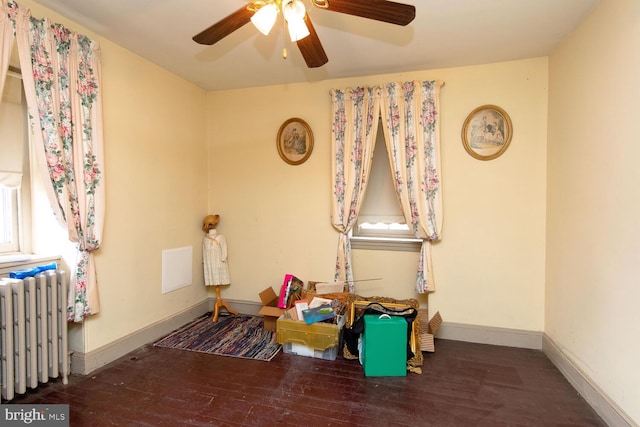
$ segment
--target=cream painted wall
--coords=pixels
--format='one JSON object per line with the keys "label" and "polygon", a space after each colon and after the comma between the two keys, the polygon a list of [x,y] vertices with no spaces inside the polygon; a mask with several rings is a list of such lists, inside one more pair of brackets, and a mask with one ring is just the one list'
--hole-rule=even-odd
{"label": "cream painted wall", "polygon": [[[232,285],[222,293],[226,299],[259,301],[258,292],[268,285],[278,288],[285,273],[292,273],[304,280],[332,280],[337,246],[337,235],[330,224],[330,89],[415,79],[436,79],[446,81],[441,96],[443,185],[444,189],[444,225],[442,242],[433,247],[433,257],[437,291],[430,295],[430,311],[439,310],[446,321],[538,331],[543,330],[547,99],[548,65],[546,57],[482,66],[335,80],[309,84],[297,84],[208,93],[209,195],[210,211],[221,214],[220,230],[228,239]],[[417,253],[354,251],[353,260],[356,279],[379,277],[383,280],[356,284],[360,295],[382,295],[397,298],[418,297],[414,290]],[[497,104],[509,113],[514,125],[514,138],[507,152],[496,160],[485,162],[473,159],[464,150],[460,137],[461,127],[468,113],[482,104]],[[275,146],[275,140],[280,124],[290,117],[300,117],[307,121],[313,130],[315,143],[311,158],[302,165],[290,166],[280,159]]]}
{"label": "cream painted wall", "polygon": [[640,377],[637,373],[640,356],[640,288],[638,281],[640,274],[640,193],[639,142],[638,120],[640,112],[640,4],[637,0],[602,1],[593,12],[550,58],[550,82],[548,182],[547,277],[545,309],[545,331],[566,355],[636,422],[640,424]]}
{"label": "cream painted wall", "polygon": [[[96,256],[101,312],[85,321],[80,331],[72,328],[76,350],[87,352],[97,349],[171,316],[202,301],[207,295],[203,286],[200,221],[207,211],[206,152],[206,93],[193,85],[40,6],[28,0],[21,0],[20,5],[30,8],[35,17],[44,16],[90,36],[101,44],[104,123],[106,214],[103,242]],[[161,293],[162,250],[193,246],[193,285],[165,294]]]}

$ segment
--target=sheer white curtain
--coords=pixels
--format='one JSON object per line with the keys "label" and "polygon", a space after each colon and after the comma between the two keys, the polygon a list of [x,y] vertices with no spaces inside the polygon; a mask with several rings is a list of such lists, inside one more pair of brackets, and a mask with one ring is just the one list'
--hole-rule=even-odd
{"label": "sheer white curtain", "polygon": [[332,225],[340,232],[336,261],[335,280],[347,281],[350,291],[354,292],[353,276],[351,262],[351,247],[348,234],[356,221],[369,176],[379,118],[380,87],[359,87],[331,91],[332,101],[332,138],[331,142],[332,162]]}
{"label": "sheer white curtain", "polygon": [[2,99],[3,91],[9,65],[10,56],[14,39],[14,27],[12,18],[16,11],[11,9],[11,4],[3,2],[0,6],[0,68],[0,99]]}
{"label": "sheer white curtain", "polygon": [[434,81],[413,81],[402,83],[390,83],[383,86],[381,113],[383,121],[387,148],[396,190],[406,222],[410,227],[416,237],[423,240],[417,272],[416,291],[422,293],[435,291],[435,285],[431,257],[431,243],[440,239],[442,226],[442,197],[440,161],[439,110],[439,92],[444,82]]}
{"label": "sheer white curtain", "polygon": [[12,12],[25,93],[36,157],[43,173],[49,198],[56,217],[66,226],[70,240],[77,243],[78,250],[77,263],[72,275],[68,304],[68,320],[78,322],[100,311],[96,274],[93,254],[100,247],[104,220],[104,185],[100,53],[97,44],[85,36],[73,32],[59,24],[52,23],[47,19],[35,19],[13,0],[6,4]]}

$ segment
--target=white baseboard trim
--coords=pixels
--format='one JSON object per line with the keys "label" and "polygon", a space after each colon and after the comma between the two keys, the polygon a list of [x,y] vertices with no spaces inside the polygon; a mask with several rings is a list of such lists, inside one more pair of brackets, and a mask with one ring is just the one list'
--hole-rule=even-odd
{"label": "white baseboard trim", "polygon": [[[74,351],[71,358],[71,373],[86,375],[140,347],[154,341],[196,318],[213,310],[215,303],[215,298],[209,298],[168,318],[153,324],[95,350],[85,353]],[[437,338],[470,342],[526,348],[542,349],[542,334],[537,332],[443,322],[437,334]],[[242,314],[257,315],[261,307],[260,303],[237,300],[225,300],[232,308]]]}
{"label": "white baseboard trim", "polygon": [[466,324],[447,322],[443,322],[438,331],[436,337],[442,339],[513,347],[533,349],[542,349],[542,332],[523,330]]}
{"label": "white baseboard trim", "polygon": [[86,353],[74,351],[71,357],[71,373],[86,375],[103,366],[114,361],[132,351],[138,348],[156,340],[211,310],[212,305],[208,298],[168,318],[164,319],[97,349]]}
{"label": "white baseboard trim", "polygon": [[[242,314],[248,315],[252,315],[257,316],[259,311],[263,306],[258,302],[253,302],[237,300],[225,300],[232,308]],[[210,311],[212,311],[216,301],[216,299],[211,297],[210,302]]]}
{"label": "white baseboard trim", "polygon": [[629,415],[613,401],[594,383],[592,379],[583,372],[578,367],[561,349],[550,337],[544,334],[542,349],[545,354],[587,402],[609,426],[632,427],[638,427],[638,424],[633,421]]}

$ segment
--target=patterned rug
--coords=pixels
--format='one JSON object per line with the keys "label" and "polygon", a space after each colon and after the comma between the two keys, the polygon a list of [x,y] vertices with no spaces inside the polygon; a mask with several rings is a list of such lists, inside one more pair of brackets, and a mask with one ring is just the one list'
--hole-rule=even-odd
{"label": "patterned rug", "polygon": [[261,317],[241,315],[220,317],[216,323],[212,322],[211,314],[207,314],[156,342],[154,346],[208,353],[217,355],[251,359],[269,361],[280,351],[281,345],[277,343],[275,332],[265,331],[263,327],[263,321]]}

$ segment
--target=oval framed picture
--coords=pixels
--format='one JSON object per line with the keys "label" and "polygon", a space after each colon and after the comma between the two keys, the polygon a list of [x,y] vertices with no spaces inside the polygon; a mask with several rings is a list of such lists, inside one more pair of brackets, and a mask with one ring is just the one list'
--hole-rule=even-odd
{"label": "oval framed picture", "polygon": [[473,110],[467,117],[463,125],[462,132],[462,139],[465,150],[473,157],[480,160],[491,160],[496,158],[503,154],[508,147],[511,141],[513,132],[511,120],[508,114],[500,107],[493,105],[483,105]]}
{"label": "oval framed picture", "polygon": [[314,143],[311,129],[305,121],[299,118],[290,118],[283,123],[279,129],[276,142],[279,155],[286,163],[293,165],[298,165],[303,163],[308,159],[312,152]]}

